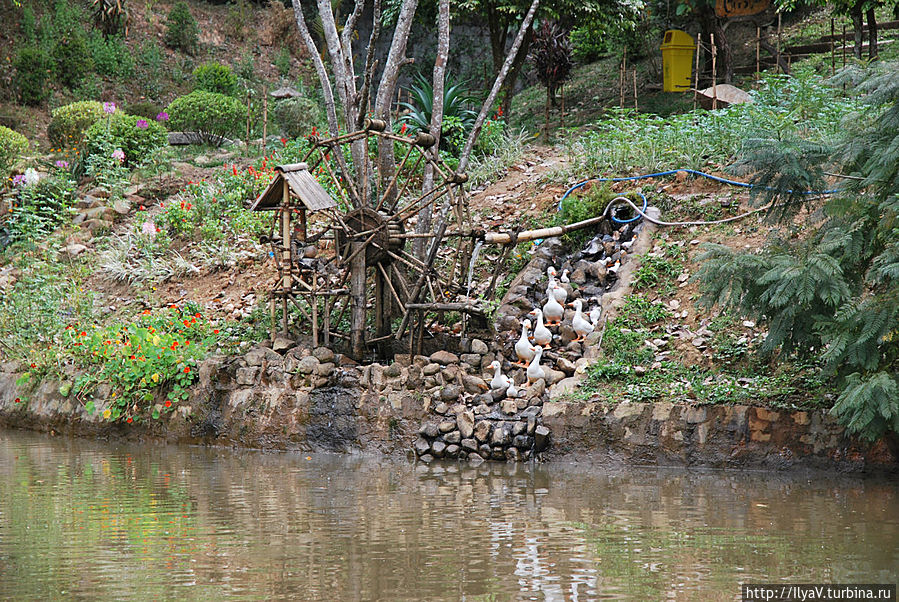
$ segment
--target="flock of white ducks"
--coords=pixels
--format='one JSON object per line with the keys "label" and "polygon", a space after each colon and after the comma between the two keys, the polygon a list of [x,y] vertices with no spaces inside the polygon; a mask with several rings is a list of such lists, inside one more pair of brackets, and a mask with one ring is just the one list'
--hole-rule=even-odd
{"label": "flock of white ducks", "polygon": [[[528,386],[546,377],[546,371],[540,364],[544,349],[549,349],[554,335],[546,325],[557,325],[563,322],[568,293],[566,287],[559,285],[569,283],[568,270],[564,270],[557,283],[556,278],[557,272],[552,266],[547,269],[548,282],[546,290],[546,302],[541,309],[537,308],[531,312],[535,317],[533,335],[528,334],[533,324],[526,318],[522,323],[521,335],[514,347],[518,361],[512,365],[526,368],[527,382]],[[582,341],[594,331],[601,317],[601,309],[598,305],[589,311],[588,318],[583,314],[583,299],[575,299],[573,303],[567,305],[576,309],[570,325],[578,337],[574,341]],[[512,379],[502,374],[500,361],[494,361],[491,366],[495,372],[490,384],[492,390],[505,390],[508,397],[516,397],[523,393],[515,385]]]}

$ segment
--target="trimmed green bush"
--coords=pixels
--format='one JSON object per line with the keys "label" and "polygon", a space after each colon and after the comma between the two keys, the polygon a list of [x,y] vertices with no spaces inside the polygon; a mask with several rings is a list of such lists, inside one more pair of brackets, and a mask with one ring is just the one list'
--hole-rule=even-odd
{"label": "trimmed green bush", "polygon": [[104,116],[102,105],[99,101],[82,101],[59,107],[51,112],[52,119],[47,129],[48,139],[53,147],[68,147],[80,145],[88,128]]}
{"label": "trimmed green bush", "polygon": [[125,155],[125,165],[132,166],[138,164],[154,151],[168,143],[168,136],[165,128],[154,120],[117,111],[108,119],[102,119],[90,126],[85,135],[85,147],[87,151],[87,155],[104,152],[110,147],[114,149],[121,149]]}
{"label": "trimmed green bush", "polygon": [[94,66],[92,55],[84,36],[78,31],[58,38],[52,50],[52,57],[55,64],[57,77],[62,84],[71,89],[76,88],[84,79]]}
{"label": "trimmed green bush", "polygon": [[200,90],[233,96],[237,95],[238,80],[236,76],[232,71],[230,67],[216,62],[211,62],[200,65],[193,71],[194,85],[194,90]]}
{"label": "trimmed green bush", "polygon": [[169,104],[166,110],[170,118],[168,126],[170,130],[179,130],[197,133],[202,141],[212,144],[220,145],[224,138],[239,133],[245,118],[245,108],[233,97],[206,91],[195,91],[185,96],[179,97]]}
{"label": "trimmed green bush", "polygon": [[125,108],[125,112],[128,114],[144,118],[148,120],[156,121],[157,117],[162,110],[161,106],[152,102],[141,101],[143,102],[129,103]]}
{"label": "trimmed green bush", "polygon": [[167,45],[173,48],[182,50],[190,54],[194,52],[197,46],[199,34],[199,30],[197,22],[191,14],[187,4],[182,0],[174,5],[168,16],[167,23],[167,29],[165,35],[165,41]]}
{"label": "trimmed green bush", "polygon": [[134,73],[134,59],[121,37],[108,38],[100,37],[95,37],[90,40],[89,45],[97,73],[110,77],[131,77]]}
{"label": "trimmed green bush", "polygon": [[308,136],[314,126],[319,125],[323,120],[322,112],[319,106],[312,100],[306,97],[298,97],[279,100],[273,104],[272,111],[273,119],[280,129],[281,135],[291,138],[295,138],[303,136]]}
{"label": "trimmed green bush", "polygon": [[7,178],[12,167],[19,158],[28,148],[28,142],[25,136],[6,127],[0,125],[0,176],[4,182]]}
{"label": "trimmed green bush", "polygon": [[47,80],[52,71],[52,62],[48,54],[39,48],[24,48],[19,51],[14,64],[15,72],[14,86],[17,90],[19,99],[24,105],[39,105],[47,98],[50,92]]}

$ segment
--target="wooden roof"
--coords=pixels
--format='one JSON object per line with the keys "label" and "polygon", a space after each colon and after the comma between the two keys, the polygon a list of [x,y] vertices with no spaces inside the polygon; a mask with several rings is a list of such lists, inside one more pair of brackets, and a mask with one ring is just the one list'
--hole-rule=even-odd
{"label": "wooden roof", "polygon": [[334,208],[337,204],[312,175],[308,170],[307,164],[303,163],[276,166],[277,176],[259,196],[249,208],[254,211],[273,210],[281,205],[283,198],[283,182],[287,183],[293,196],[301,201],[304,206],[311,212]]}

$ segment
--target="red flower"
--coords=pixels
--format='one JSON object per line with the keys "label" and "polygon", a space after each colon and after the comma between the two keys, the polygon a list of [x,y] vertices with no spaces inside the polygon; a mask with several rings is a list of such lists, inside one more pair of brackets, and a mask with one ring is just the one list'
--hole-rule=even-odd
{"label": "red flower", "polygon": [[219,334],[219,329],[214,329],[213,332],[215,334]]}
{"label": "red flower", "polygon": [[171,407],[172,404],[170,400],[166,400],[164,404],[166,408],[167,407]]}
{"label": "red flower", "polygon": [[287,140],[286,138],[282,137],[281,138],[282,145],[286,146]]}
{"label": "red flower", "polygon": [[187,210],[191,210],[192,206],[192,204],[188,202],[186,206],[186,208]]}
{"label": "red flower", "polygon": [[176,340],[171,346],[170,349],[174,351],[178,344]]}
{"label": "red flower", "polygon": [[190,373],[190,367],[186,366],[183,371],[186,374]]}
{"label": "red flower", "polygon": [[21,403],[21,399],[17,397],[16,399],[15,397],[15,402],[16,404]]}
{"label": "red flower", "polygon": [[35,363],[31,363],[30,366],[32,368],[36,368],[36,364]]}
{"label": "red flower", "polygon": [[237,170],[235,165],[232,165],[232,172],[234,176],[237,176],[238,174]]}
{"label": "red flower", "polygon": [[403,123],[401,128],[400,130],[400,134],[403,135],[404,135],[407,129],[407,124],[405,123]]}
{"label": "red flower", "polygon": [[201,318],[201,313],[197,312],[194,316],[194,317],[199,318]]}
{"label": "red flower", "polygon": [[185,327],[189,327],[190,326],[190,322],[189,321],[185,319],[184,321],[183,319],[183,323]]}
{"label": "red flower", "polygon": [[133,418],[129,417],[128,417],[126,421],[127,423],[131,424],[133,422]]}
{"label": "red flower", "polygon": [[190,341],[188,340],[186,341],[185,342],[185,346],[189,346],[190,345]]}
{"label": "red flower", "polygon": [[130,361],[131,360],[135,360],[136,358],[136,356],[132,354],[132,355],[129,356]]}

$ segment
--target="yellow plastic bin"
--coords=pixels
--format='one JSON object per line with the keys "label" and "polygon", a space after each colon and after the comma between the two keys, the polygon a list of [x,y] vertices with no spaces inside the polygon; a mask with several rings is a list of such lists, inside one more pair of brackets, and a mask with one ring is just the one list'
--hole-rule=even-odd
{"label": "yellow plastic bin", "polygon": [[663,92],[679,92],[688,91],[691,87],[691,82],[693,55],[695,48],[695,41],[690,35],[683,31],[677,30],[667,30],[661,48],[663,60]]}

